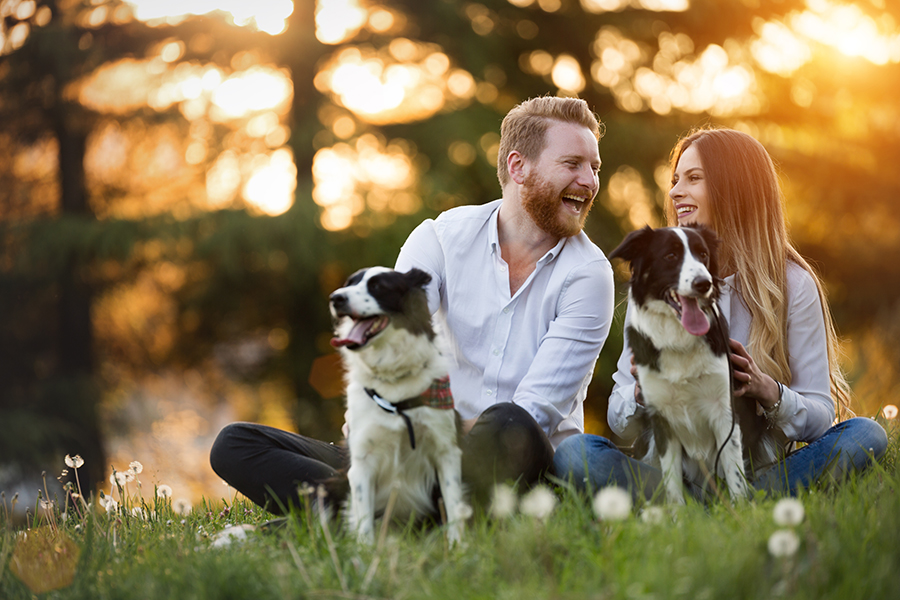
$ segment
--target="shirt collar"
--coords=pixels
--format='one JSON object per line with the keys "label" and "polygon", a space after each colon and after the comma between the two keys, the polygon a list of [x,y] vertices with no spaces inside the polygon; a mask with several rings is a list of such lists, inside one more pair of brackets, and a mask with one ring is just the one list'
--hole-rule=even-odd
{"label": "shirt collar", "polygon": [[[492,213],[489,219],[488,234],[489,245],[492,252],[499,256],[499,231],[498,227],[499,223],[499,211],[500,203]],[[560,254],[568,238],[564,237],[538,261],[539,264],[550,261]]]}

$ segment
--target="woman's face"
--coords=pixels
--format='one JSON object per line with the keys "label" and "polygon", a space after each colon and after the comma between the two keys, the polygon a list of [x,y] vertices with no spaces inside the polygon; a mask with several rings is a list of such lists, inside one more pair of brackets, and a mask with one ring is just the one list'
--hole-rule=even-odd
{"label": "woman's face", "polygon": [[712,209],[709,201],[705,174],[696,148],[692,145],[682,152],[673,174],[672,183],[669,195],[673,202],[678,225],[700,224],[712,227]]}

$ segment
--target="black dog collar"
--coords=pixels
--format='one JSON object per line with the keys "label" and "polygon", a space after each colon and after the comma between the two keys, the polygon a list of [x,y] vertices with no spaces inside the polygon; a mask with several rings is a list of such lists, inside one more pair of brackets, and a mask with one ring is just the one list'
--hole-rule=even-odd
{"label": "black dog collar", "polygon": [[397,403],[392,403],[382,398],[373,388],[365,388],[366,393],[378,406],[387,412],[398,415],[404,420],[408,433],[412,450],[416,447],[413,427],[409,416],[403,411],[422,406],[428,406],[441,409],[450,409],[454,407],[449,385],[449,377],[436,379],[421,395],[407,399]]}

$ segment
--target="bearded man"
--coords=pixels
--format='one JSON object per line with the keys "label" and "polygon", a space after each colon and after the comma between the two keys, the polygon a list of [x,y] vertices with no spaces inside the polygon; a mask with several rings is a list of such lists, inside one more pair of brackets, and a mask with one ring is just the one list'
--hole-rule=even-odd
{"label": "bearded man", "polygon": [[529,99],[513,108],[502,121],[497,170],[503,198],[483,205],[457,207],[419,225],[404,243],[394,268],[403,272],[415,267],[430,273],[429,306],[449,345],[451,390],[464,424],[463,477],[476,501],[485,499],[496,481],[517,481],[524,489],[540,481],[543,474],[551,472],[554,448],[567,437],[584,431],[583,403],[598,355],[609,333],[613,314],[614,290],[612,267],[602,251],[583,233],[583,225],[599,188],[601,124],[582,99],[544,97]]}

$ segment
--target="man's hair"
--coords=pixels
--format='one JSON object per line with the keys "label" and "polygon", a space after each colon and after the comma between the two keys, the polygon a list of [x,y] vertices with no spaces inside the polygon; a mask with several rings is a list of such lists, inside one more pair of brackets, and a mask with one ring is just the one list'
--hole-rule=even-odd
{"label": "man's hair", "polygon": [[[723,243],[719,249],[720,276],[734,273],[737,286],[751,314],[749,349],[762,371],[778,381],[790,384],[791,376],[787,344],[788,294],[785,268],[789,260],[807,271],[816,283],[824,315],[832,395],[837,404],[838,418],[851,414],[849,387],[840,368],[840,344],[831,316],[824,287],[816,272],[791,244],[784,217],[784,201],[775,166],[766,149],[750,135],[731,129],[704,128],[695,131],[680,140],[673,150],[670,159],[670,172],[674,173],[681,156],[687,148],[694,147],[698,153],[707,185],[707,209],[711,214],[711,225]],[[671,203],[667,205],[669,224],[678,223]]]}
{"label": "man's hair", "polygon": [[526,160],[536,160],[546,145],[545,133],[553,121],[571,123],[584,126],[592,132],[598,141],[603,136],[602,125],[597,117],[589,108],[583,99],[546,96],[525,100],[509,111],[502,121],[500,146],[498,154],[497,167],[498,178],[502,188],[509,182],[509,176],[507,166],[507,158],[512,151],[518,151]]}

